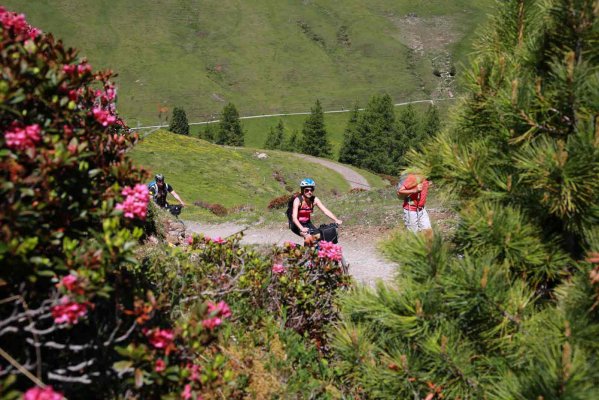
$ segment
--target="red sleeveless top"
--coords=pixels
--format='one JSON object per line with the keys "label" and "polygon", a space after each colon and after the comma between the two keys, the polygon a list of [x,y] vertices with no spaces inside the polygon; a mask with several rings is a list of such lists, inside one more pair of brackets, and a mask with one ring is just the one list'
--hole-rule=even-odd
{"label": "red sleeveless top", "polygon": [[299,196],[300,204],[300,205],[298,209],[298,221],[302,223],[304,223],[310,221],[311,217],[311,212],[312,214],[314,208],[313,201],[311,205],[309,205],[304,199],[302,195],[300,198]]}

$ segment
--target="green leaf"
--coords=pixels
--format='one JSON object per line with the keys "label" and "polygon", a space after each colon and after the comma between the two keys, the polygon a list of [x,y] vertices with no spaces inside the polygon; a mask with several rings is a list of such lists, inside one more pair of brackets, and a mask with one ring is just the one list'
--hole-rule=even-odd
{"label": "green leaf", "polygon": [[119,361],[114,363],[113,365],[113,369],[118,372],[123,372],[133,366],[133,362],[129,360],[125,360],[123,361]]}

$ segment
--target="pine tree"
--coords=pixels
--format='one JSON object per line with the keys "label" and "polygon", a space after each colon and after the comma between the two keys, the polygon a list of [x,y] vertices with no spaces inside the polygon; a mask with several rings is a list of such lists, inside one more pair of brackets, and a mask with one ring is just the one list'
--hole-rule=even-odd
{"label": "pine tree", "polygon": [[339,160],[340,162],[354,165],[359,165],[359,161],[362,157],[362,144],[357,129],[359,117],[359,107],[357,103],[351,113],[344,135],[343,142],[340,151]]}
{"label": "pine tree", "polygon": [[482,36],[468,76],[469,96],[453,113],[453,122],[417,153],[409,152],[409,164],[423,171],[456,197],[460,222],[451,240],[445,240],[438,231],[432,238],[408,233],[399,234],[386,247],[387,254],[401,265],[395,284],[353,292],[342,301],[343,321],[333,343],[339,357],[338,370],[365,398],[413,398],[512,399],[582,399],[599,397],[598,343],[599,319],[599,268],[584,260],[590,252],[599,252],[599,142],[597,138],[597,65],[599,49],[595,42],[597,21],[593,1],[539,1],[509,0],[500,3],[498,13]]}
{"label": "pine tree", "polygon": [[380,96],[373,96],[370,100],[357,124],[357,135],[360,146],[360,158],[357,165],[364,168],[377,172],[384,173],[395,173],[397,169],[393,162],[392,153],[398,133],[393,103],[391,97],[387,94]]}
{"label": "pine tree", "polygon": [[203,130],[201,131],[200,138],[207,141],[212,142],[216,141],[215,140],[216,132],[215,133],[216,128],[215,124],[211,123],[206,123]]}
{"label": "pine tree", "polygon": [[264,145],[264,149],[282,149],[284,144],[284,126],[282,120],[279,121],[276,127],[271,127],[268,135]]}
{"label": "pine tree", "polygon": [[301,149],[303,153],[319,157],[328,157],[332,155],[332,147],[327,137],[327,133],[324,122],[324,114],[319,100],[317,100],[314,107],[311,109],[311,113],[305,121],[302,131]]}
{"label": "pine tree", "polygon": [[189,135],[189,126],[185,111],[181,108],[175,106],[169,128],[171,132],[184,135]]}
{"label": "pine tree", "polygon": [[441,128],[441,123],[438,108],[434,104],[430,104],[427,109],[424,117],[422,120],[422,124],[421,131],[423,136],[425,140],[432,137],[438,133]]}
{"label": "pine tree", "polygon": [[403,158],[406,151],[411,148],[417,148],[421,144],[422,136],[414,108],[411,103],[402,109],[398,119],[398,134],[396,137],[393,156],[394,163],[397,165],[405,165],[405,161]]}
{"label": "pine tree", "polygon": [[224,108],[219,125],[219,129],[216,135],[216,143],[221,145],[240,146],[244,146],[244,132],[241,126],[238,112],[236,108],[232,103],[228,103]]}
{"label": "pine tree", "polygon": [[294,129],[288,139],[284,141],[283,148],[283,150],[291,152],[298,152],[300,138],[299,137],[299,133],[296,128]]}

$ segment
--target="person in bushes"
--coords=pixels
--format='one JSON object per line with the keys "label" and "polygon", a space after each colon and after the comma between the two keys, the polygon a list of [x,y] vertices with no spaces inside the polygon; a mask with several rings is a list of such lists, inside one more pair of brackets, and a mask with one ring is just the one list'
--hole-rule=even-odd
{"label": "person in bushes", "polygon": [[315,205],[326,215],[333,220],[336,224],[341,225],[342,221],[335,216],[331,211],[327,209],[321,201],[314,194],[316,184],[313,179],[307,178],[300,181],[300,195],[295,197],[292,208],[292,218],[291,230],[296,234],[303,237],[306,245],[312,244],[313,239],[310,233],[318,229],[311,223],[311,216]]}
{"label": "person in bushes", "polygon": [[173,197],[178,200],[181,206],[185,206],[184,202],[180,197],[174,190],[172,186],[165,182],[164,175],[160,174],[155,174],[155,180],[151,182],[148,186],[148,188],[153,199],[156,204],[161,207],[166,207],[168,203],[167,198],[168,193],[172,194]]}
{"label": "person in bushes", "polygon": [[428,192],[431,182],[427,180],[422,174],[416,173],[409,173],[401,177],[400,181],[397,186],[397,196],[403,200],[403,204],[404,222],[407,229],[413,232],[418,232],[423,231],[429,236],[432,232],[431,223],[427,212],[425,208]]}

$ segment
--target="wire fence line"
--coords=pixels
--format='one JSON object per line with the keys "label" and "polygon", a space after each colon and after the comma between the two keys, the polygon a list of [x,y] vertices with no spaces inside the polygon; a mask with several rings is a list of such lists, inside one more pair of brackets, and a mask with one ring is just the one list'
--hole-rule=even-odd
{"label": "wire fence line", "polygon": [[[239,117],[240,120],[249,119],[265,118],[283,116],[306,115],[312,114],[309,112],[296,112],[294,113],[287,113],[265,114]],[[434,104],[435,102],[456,100],[455,96],[450,98],[434,99],[408,101],[410,102],[395,103],[394,107],[404,106],[410,104],[427,103]],[[151,129],[155,130],[170,126],[166,124],[164,125],[141,126],[130,128],[132,130]],[[205,125],[220,122],[220,120],[216,119],[214,120],[188,123],[188,125]],[[332,110],[322,112],[325,114],[344,113],[351,112],[355,109],[342,109],[340,110]],[[366,108],[358,108],[358,111],[364,111]]]}

